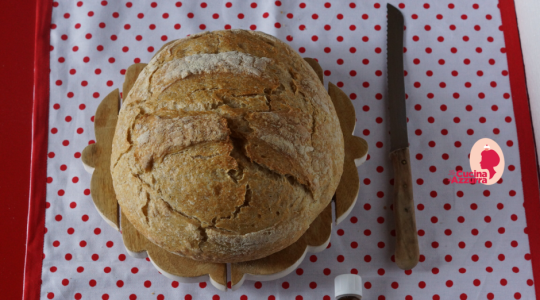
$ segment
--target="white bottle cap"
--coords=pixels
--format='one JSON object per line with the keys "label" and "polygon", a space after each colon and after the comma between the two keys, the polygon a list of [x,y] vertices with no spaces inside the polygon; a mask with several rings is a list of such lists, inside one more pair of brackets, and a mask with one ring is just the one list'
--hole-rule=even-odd
{"label": "white bottle cap", "polygon": [[353,274],[343,274],[335,277],[335,296],[337,300],[339,297],[350,296],[362,297],[362,280],[360,276]]}

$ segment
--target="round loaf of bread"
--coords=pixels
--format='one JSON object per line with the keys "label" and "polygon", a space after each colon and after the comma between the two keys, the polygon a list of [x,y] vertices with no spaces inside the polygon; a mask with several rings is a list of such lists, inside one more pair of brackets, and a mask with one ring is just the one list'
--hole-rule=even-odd
{"label": "round loaf of bread", "polygon": [[122,212],[140,233],[167,251],[200,261],[228,263],[259,259],[281,250],[298,240],[322,210],[329,205],[342,175],[344,158],[344,141],[336,111],[328,94],[314,71],[291,47],[272,36],[259,32],[240,30],[227,30],[202,33],[168,43],[158,52],[140,74],[129,94],[124,96],[114,137],[111,160],[111,170],[114,187]]}

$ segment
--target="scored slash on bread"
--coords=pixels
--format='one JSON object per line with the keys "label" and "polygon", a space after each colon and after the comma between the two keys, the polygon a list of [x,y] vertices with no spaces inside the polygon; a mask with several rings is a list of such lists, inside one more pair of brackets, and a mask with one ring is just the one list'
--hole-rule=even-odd
{"label": "scored slash on bread", "polygon": [[173,42],[160,51],[141,72],[132,88],[125,97],[118,118],[111,155],[111,172],[117,199],[123,213],[140,233],[167,251],[204,262],[231,263],[259,259],[281,250],[297,241],[313,221],[331,201],[342,175],[345,147],[339,121],[330,96],[311,67],[289,45],[265,33],[243,30],[227,30],[201,33]]}
{"label": "scored slash on bread", "polygon": [[[154,266],[164,275],[171,279],[186,283],[204,281],[209,278],[211,283],[220,290],[227,290],[227,263],[210,263],[197,261],[168,252],[154,244],[137,231],[125,216],[120,213],[109,170],[112,141],[118,116],[119,93],[116,89],[104,99],[98,108],[95,118],[96,143],[85,148],[82,155],[82,161],[88,171],[93,171],[91,186],[92,198],[100,215],[114,228],[118,230],[120,222],[125,247],[130,255],[140,258],[149,257]],[[311,224],[309,228],[298,241],[278,252],[260,259],[231,264],[231,285],[233,290],[239,288],[245,280],[256,280],[261,281],[278,279],[292,272],[302,261],[308,252],[319,252],[325,249],[330,241],[332,224],[331,205],[330,203]],[[329,93],[337,113],[344,137],[345,151],[343,174],[333,199],[335,203],[336,224],[345,219],[355,205],[359,189],[359,180],[356,168],[366,160],[368,148],[367,143],[361,138],[352,135],[356,123],[354,109],[347,95],[334,85],[329,83]],[[138,76],[147,64],[134,64],[127,69],[122,95],[126,98]],[[305,58],[316,73],[322,82],[322,69],[314,59]]]}

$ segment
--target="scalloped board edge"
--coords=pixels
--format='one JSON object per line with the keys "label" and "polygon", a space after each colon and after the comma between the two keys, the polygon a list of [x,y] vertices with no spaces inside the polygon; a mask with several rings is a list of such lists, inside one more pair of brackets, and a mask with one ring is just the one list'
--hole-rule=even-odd
{"label": "scalloped board edge", "polygon": [[[322,252],[328,245],[330,242],[331,236],[330,234],[326,242],[319,246],[307,246],[302,255],[296,262],[284,270],[277,273],[266,275],[249,274],[249,273],[244,274],[239,283],[231,287],[231,290],[236,290],[241,287],[246,280],[257,281],[270,281],[279,279],[288,275],[296,269],[302,262],[308,253],[315,253]],[[213,286],[222,291],[226,291],[226,286],[220,284],[215,281],[208,275],[204,275],[196,277],[182,277],[171,274],[165,271],[155,264],[149,255],[147,251],[135,252],[131,251],[124,246],[127,253],[132,257],[142,259],[149,258],[153,265],[161,274],[170,279],[183,283],[195,283],[205,281],[209,281]],[[354,203],[346,213],[336,220],[336,224],[338,224],[347,217],[354,207]],[[118,230],[118,228],[103,215],[96,206],[96,209],[100,215],[109,225]],[[95,168],[83,163],[84,168],[88,173],[92,174]],[[355,161],[357,167],[365,161],[367,154]],[[359,188],[356,194],[357,199]],[[333,227],[332,222],[329,226]],[[360,163],[356,162],[360,159]],[[356,204],[356,198],[354,202]]]}
{"label": "scalloped board edge", "polygon": [[356,193],[356,195],[355,199],[352,204],[347,211],[344,212],[341,216],[336,219],[336,225],[340,224],[342,221],[346,219],[353,209],[356,204],[356,203],[358,199],[359,189],[358,190]]}
{"label": "scalloped board edge", "polygon": [[88,165],[83,162],[83,166],[86,172],[90,173],[92,175],[95,169],[95,168]]}
{"label": "scalloped board edge", "polygon": [[[227,286],[220,284],[214,280],[208,275],[204,275],[196,277],[182,277],[178,276],[168,273],[162,269],[156,264],[153,261],[151,257],[149,257],[150,261],[153,265],[161,274],[170,279],[177,281],[181,283],[197,283],[205,281],[210,281],[211,284],[218,289],[222,291],[226,291],[227,290]],[[128,254],[135,253],[128,250]],[[147,255],[147,251],[141,252]]]}
{"label": "scalloped board edge", "polygon": [[[96,210],[105,222],[112,227],[118,231],[120,231],[120,229],[116,225],[103,215],[96,205],[94,201],[92,201]],[[95,168],[88,165],[83,162],[83,166],[86,172],[90,173],[88,174],[93,174]]]}
{"label": "scalloped board edge", "polygon": [[367,153],[363,156],[359,158],[355,159],[354,159],[356,167],[358,167],[364,163],[367,159],[368,152],[365,152]]}
{"label": "scalloped board edge", "polygon": [[[306,246],[301,257],[290,266],[283,270],[272,274],[263,275],[247,273],[243,274],[241,280],[230,289],[234,290],[239,289],[245,280],[265,281],[269,281],[278,279],[288,275],[298,267],[306,256],[308,252],[313,253],[321,252],[327,247],[331,237],[331,233],[325,242],[319,246]],[[139,259],[149,257],[149,259],[158,271],[163,275],[171,279],[184,283],[191,283],[211,280],[210,281],[216,288],[223,291],[227,289],[226,285],[223,285],[213,280],[209,274],[195,277],[182,277],[168,273],[155,264],[151,257],[150,258],[147,251],[133,252],[126,248],[127,253],[131,256]],[[129,67],[136,72],[129,72],[133,78],[129,78],[129,80],[127,75],[124,84],[124,91],[129,92],[133,83],[136,79],[139,72],[144,68],[145,64],[137,64]],[[359,190],[359,186],[358,186],[353,203],[340,217],[336,219],[336,225],[347,217],[352,210],[357,200]],[[364,141],[366,148],[366,153],[361,157],[353,159],[357,168],[367,160],[367,143]],[[94,172],[95,168],[87,164],[83,161],[83,165],[86,171],[91,174]],[[118,228],[109,222],[99,210],[98,211],[107,223],[118,230]],[[353,134],[356,126],[356,122],[354,122],[352,133]],[[322,74],[318,74],[322,82]],[[332,228],[332,222],[330,222],[330,228]],[[122,102],[120,97],[120,107]],[[314,60],[313,62],[318,65]]]}
{"label": "scalloped board edge", "polygon": [[[296,269],[303,261],[308,253],[319,253],[326,249],[331,239],[331,234],[326,242],[319,246],[307,246],[302,256],[293,264],[283,271],[277,273],[266,275],[260,275],[245,273],[239,283],[231,287],[231,290],[234,291],[241,287],[246,280],[257,281],[270,281],[279,279],[288,275]],[[153,265],[161,274],[170,279],[183,283],[196,283],[206,281],[210,281],[213,286],[222,291],[226,291],[227,290],[226,286],[220,284],[213,280],[209,275],[205,275],[196,277],[182,277],[171,274],[161,269],[158,265],[154,263],[151,257],[149,257],[147,251],[137,252],[133,252],[125,248],[129,255],[135,258],[142,259],[149,258]]]}
{"label": "scalloped board edge", "polygon": [[[360,190],[359,187],[356,193],[355,199],[352,204],[347,211],[342,214],[341,216],[336,219],[336,225],[340,224],[343,220],[345,220],[354,208],[358,200],[359,190]],[[354,160],[356,167],[358,167],[364,163],[366,163],[365,162],[367,158],[368,152],[365,152],[367,153],[363,156]]]}
{"label": "scalloped board edge", "polygon": [[[234,291],[241,287],[245,280],[258,281],[270,281],[279,279],[288,275],[298,267],[306,257],[307,253],[317,253],[321,252],[327,248],[330,242],[332,234],[330,234],[327,240],[322,244],[318,246],[307,246],[304,252],[300,258],[293,264],[284,270],[277,273],[266,275],[260,275],[245,273],[242,278],[237,284],[232,286],[230,290]],[[333,227],[330,222],[331,228]]]}
{"label": "scalloped board edge", "polygon": [[128,254],[132,257],[140,259],[144,259],[148,257],[148,255],[147,251],[136,252],[130,251],[127,247],[126,248],[124,243],[124,247]]}
{"label": "scalloped board edge", "polygon": [[[96,205],[94,201],[92,201],[93,204],[97,211],[105,222],[112,227],[118,231],[120,231],[120,227],[119,229],[118,226],[112,222],[107,218],[103,214]],[[84,163],[82,163],[85,170],[87,172],[92,175],[94,173],[95,169],[95,168],[88,165],[83,162]]]}
{"label": "scalloped board edge", "polygon": [[96,202],[93,202],[95,207],[99,214],[106,223],[118,231],[120,231],[120,230],[116,224],[115,224],[106,217],[103,214],[98,208],[95,203]]}
{"label": "scalloped board edge", "polygon": [[[364,163],[367,159],[367,157],[369,153],[369,148],[365,155],[359,158],[354,159],[356,167],[358,167]],[[357,123],[358,122],[355,122],[352,133],[352,135],[354,135]]]}

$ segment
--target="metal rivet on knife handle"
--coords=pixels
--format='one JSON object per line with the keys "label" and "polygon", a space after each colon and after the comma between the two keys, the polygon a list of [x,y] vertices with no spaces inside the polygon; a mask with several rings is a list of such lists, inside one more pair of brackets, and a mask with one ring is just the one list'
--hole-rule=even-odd
{"label": "metal rivet on knife handle", "polygon": [[[413,190],[410,163],[408,163],[409,157],[409,149],[405,148],[396,150],[390,153],[394,171],[394,211],[396,231],[396,240],[395,259],[396,263],[401,269],[408,270],[413,268],[418,263],[419,257],[419,251],[416,226],[415,217],[415,210],[413,198]],[[406,161],[405,164],[400,162]]]}

